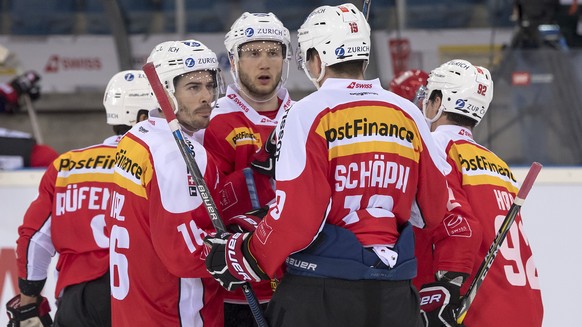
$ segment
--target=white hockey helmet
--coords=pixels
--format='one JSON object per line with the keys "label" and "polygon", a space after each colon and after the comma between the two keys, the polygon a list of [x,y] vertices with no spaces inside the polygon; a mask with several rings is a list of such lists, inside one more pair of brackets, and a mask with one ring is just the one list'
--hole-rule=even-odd
{"label": "white hockey helmet", "polygon": [[[297,61],[299,67],[303,69],[312,82],[318,87],[318,83],[324,77],[325,67],[344,62],[355,60],[364,60],[364,71],[369,60],[371,43],[370,32],[370,27],[364,16],[354,4],[347,3],[337,6],[321,6],[312,11],[298,30],[298,38]],[[321,75],[315,78],[311,76],[307,69],[306,62],[308,49],[316,49],[322,61],[321,66]]]}
{"label": "white hockey helmet", "polygon": [[132,126],[137,123],[137,117],[140,110],[151,110],[157,108],[157,104],[151,96],[151,89],[146,76],[141,70],[125,70],[114,75],[110,80],[105,91],[103,101],[107,116],[107,124],[112,125],[123,125]]}
{"label": "white hockey helmet", "polygon": [[183,41],[175,41],[170,44],[163,43],[157,46],[149,57],[152,61],[158,74],[160,81],[165,88],[170,92],[170,96],[175,105],[175,110],[178,111],[178,103],[174,96],[175,90],[174,80],[178,76],[195,71],[211,71],[216,86],[214,104],[223,90],[223,81],[216,54],[201,42],[196,40],[185,40]]}
{"label": "white hockey helmet", "polygon": [[493,97],[493,82],[489,70],[480,66],[475,66],[465,60],[459,59],[455,59],[445,63],[431,71],[427,83],[426,97],[423,103],[425,113],[428,100],[433,91],[438,90],[442,91],[442,104],[438,114],[431,119],[426,118],[431,123],[437,120],[441,111],[459,114],[475,120],[478,124],[486,113]]}
{"label": "white hockey helmet", "polygon": [[158,57],[165,51],[167,51],[168,47],[172,46],[176,41],[165,41],[161,43],[160,43],[154,47],[154,48],[149,55],[146,61],[147,62],[151,62],[155,60]]}
{"label": "white hockey helmet", "polygon": [[231,56],[238,54],[238,50],[242,44],[254,41],[269,41],[280,42],[283,46],[284,54],[284,58],[289,59],[292,53],[291,48],[290,35],[289,31],[277,17],[272,13],[253,13],[245,12],[235,21],[226,35],[224,43],[227,50]]}

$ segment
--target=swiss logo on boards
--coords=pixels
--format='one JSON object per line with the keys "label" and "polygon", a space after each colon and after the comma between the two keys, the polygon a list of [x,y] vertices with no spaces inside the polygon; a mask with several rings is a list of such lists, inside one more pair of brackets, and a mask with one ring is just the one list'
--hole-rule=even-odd
{"label": "swiss logo on boards", "polygon": [[526,86],[531,84],[531,74],[528,72],[513,72],[512,75],[512,85],[519,86]]}
{"label": "swiss logo on boards", "polygon": [[46,63],[44,68],[44,72],[49,73],[56,73],[64,71],[94,71],[101,70],[102,66],[101,58],[97,57],[64,57],[55,54],[50,56]]}
{"label": "swiss logo on boards", "polygon": [[49,57],[49,59],[46,64],[45,67],[44,71],[48,73],[54,73],[58,72],[58,66],[59,68],[58,61],[58,57],[57,55],[53,55]]}

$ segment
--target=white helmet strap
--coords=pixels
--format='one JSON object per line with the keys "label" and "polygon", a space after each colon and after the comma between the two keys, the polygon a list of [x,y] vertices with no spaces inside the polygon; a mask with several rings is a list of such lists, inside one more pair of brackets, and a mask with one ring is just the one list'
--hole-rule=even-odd
{"label": "white helmet strap", "polygon": [[422,111],[425,119],[429,127],[430,128],[432,124],[438,120],[441,116],[445,108],[441,102],[441,106],[438,108],[437,112],[433,118],[429,118],[427,115],[427,108],[429,100],[428,98],[425,98],[423,102],[423,109]]}

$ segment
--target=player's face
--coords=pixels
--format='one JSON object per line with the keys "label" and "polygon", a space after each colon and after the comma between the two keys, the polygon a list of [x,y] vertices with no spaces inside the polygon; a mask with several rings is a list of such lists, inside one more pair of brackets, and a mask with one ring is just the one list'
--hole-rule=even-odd
{"label": "player's face", "polygon": [[281,79],[283,64],[283,47],[279,42],[267,41],[255,41],[244,44],[240,47],[238,66],[238,71],[240,82],[245,89],[249,92],[251,96],[260,97],[264,97],[272,95],[275,91]]}
{"label": "player's face", "polygon": [[175,94],[178,104],[178,111],[176,115],[179,122],[187,129],[193,131],[205,128],[208,126],[212,109],[212,101],[214,101],[217,90],[217,87],[212,73],[208,71],[195,71],[182,75],[176,79],[174,96]]}

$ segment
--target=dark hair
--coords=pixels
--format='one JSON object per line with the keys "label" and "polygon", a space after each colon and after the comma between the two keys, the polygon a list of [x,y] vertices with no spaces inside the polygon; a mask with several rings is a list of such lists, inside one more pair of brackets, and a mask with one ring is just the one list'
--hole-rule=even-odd
{"label": "dark hair", "polygon": [[429,101],[436,101],[434,100],[438,97],[442,99],[443,98],[442,93],[440,90],[433,90],[429,96]]}
{"label": "dark hair", "polygon": [[347,75],[352,76],[359,75],[363,74],[364,60],[352,60],[349,61],[338,63],[328,66],[329,69],[333,72],[340,75]]}
{"label": "dark hair", "polygon": [[312,59],[312,58],[316,52],[315,48],[311,48],[306,51],[306,58],[303,59],[306,61],[306,62]]}
{"label": "dark hair", "polygon": [[127,125],[113,125],[113,130],[116,136],[117,135],[123,135],[128,132],[131,128],[131,126]]}
{"label": "dark hair", "polygon": [[[456,125],[468,127],[473,128],[476,126],[477,122],[476,120],[460,114],[448,112],[443,112],[444,116]],[[442,94],[441,90],[433,90],[429,97],[429,101],[435,101],[437,97],[442,100]]]}
{"label": "dark hair", "polygon": [[449,112],[443,112],[443,114],[445,114],[448,119],[456,125],[461,126],[473,128],[476,126],[477,122],[476,120],[463,115],[458,114]]}

